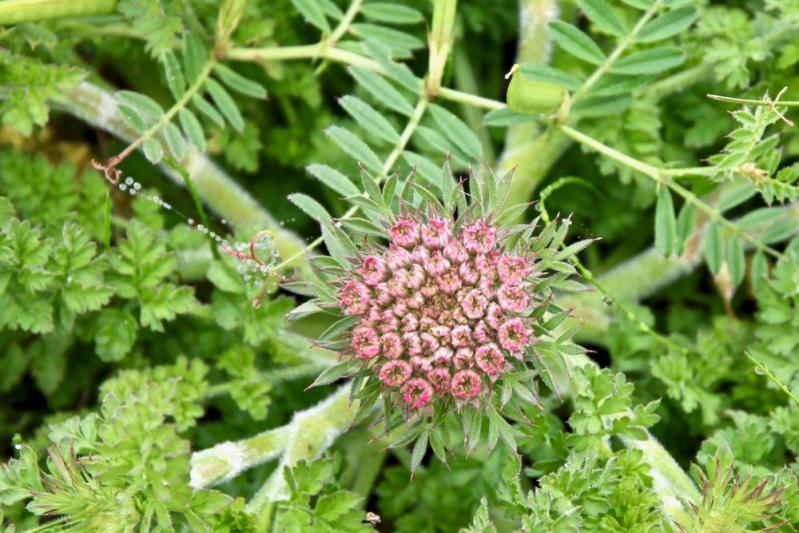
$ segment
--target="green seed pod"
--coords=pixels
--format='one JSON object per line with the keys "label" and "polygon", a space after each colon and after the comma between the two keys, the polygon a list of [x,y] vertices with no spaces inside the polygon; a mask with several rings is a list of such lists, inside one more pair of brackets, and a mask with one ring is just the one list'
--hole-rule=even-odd
{"label": "green seed pod", "polygon": [[531,80],[523,75],[520,68],[515,65],[512,71],[512,78],[507,91],[506,100],[510,110],[520,114],[549,114],[557,112],[567,96],[567,89],[555,83]]}

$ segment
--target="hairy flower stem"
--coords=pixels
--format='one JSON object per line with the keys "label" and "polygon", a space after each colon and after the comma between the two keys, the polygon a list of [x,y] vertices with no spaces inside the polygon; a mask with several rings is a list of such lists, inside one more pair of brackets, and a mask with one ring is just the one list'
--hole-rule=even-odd
{"label": "hairy flower stem", "polygon": [[118,0],[84,0],[71,2],[48,0],[6,0],[0,3],[0,26],[7,25],[61,18],[107,14],[112,13]]}

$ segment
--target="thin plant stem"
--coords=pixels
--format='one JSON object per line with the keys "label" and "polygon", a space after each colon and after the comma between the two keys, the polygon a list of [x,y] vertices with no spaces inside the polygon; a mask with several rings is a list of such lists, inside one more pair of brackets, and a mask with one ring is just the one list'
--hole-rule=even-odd
{"label": "thin plant stem", "polygon": [[[682,197],[685,201],[689,202],[734,233],[749,242],[757,248],[776,258],[781,258],[782,254],[773,248],[765,244],[742,229],[736,224],[723,216],[719,211],[700,199],[694,194],[679,184],[668,178],[683,175],[681,169],[671,169],[669,175],[664,175],[662,170],[656,167],[640,161],[608,146],[585,134],[567,125],[562,125],[558,128],[569,137],[576,141],[597,151],[635,170],[661,184],[665,185]],[[689,173],[695,173],[695,169],[687,169]]]}
{"label": "thin plant stem", "polygon": [[781,382],[773,372],[769,368],[766,364],[757,359],[748,352],[745,352],[745,354],[755,367],[759,371],[764,375],[792,400],[798,404],[799,404],[799,398],[790,387]]}
{"label": "thin plant stem", "polygon": [[[404,150],[420,122],[428,105],[427,97],[421,96],[415,108],[413,113],[400,136],[400,140],[386,159],[382,169],[382,175],[377,177],[378,182],[382,181],[383,177],[388,174]],[[304,248],[286,259],[274,267],[274,271],[279,271],[288,266],[295,260],[317,247],[324,241],[321,235]],[[354,205],[344,213],[339,219],[339,221],[348,219],[356,213],[358,208]]]}

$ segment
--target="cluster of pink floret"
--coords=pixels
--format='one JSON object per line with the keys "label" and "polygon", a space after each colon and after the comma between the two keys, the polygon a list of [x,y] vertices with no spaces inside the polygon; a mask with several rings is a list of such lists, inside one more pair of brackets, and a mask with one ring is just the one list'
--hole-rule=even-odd
{"label": "cluster of pink floret", "polygon": [[422,408],[436,398],[444,400],[453,396],[458,402],[473,401],[486,395],[490,384],[512,366],[509,358],[523,359],[525,350],[533,339],[526,313],[532,306],[530,277],[533,265],[529,259],[503,252],[496,228],[481,218],[455,231],[447,218],[430,217],[424,224],[412,218],[399,218],[389,230],[389,248],[364,256],[358,270],[339,290],[340,306],[345,314],[358,317],[350,338],[351,355],[375,372],[386,387],[397,390],[407,409],[414,410]]}

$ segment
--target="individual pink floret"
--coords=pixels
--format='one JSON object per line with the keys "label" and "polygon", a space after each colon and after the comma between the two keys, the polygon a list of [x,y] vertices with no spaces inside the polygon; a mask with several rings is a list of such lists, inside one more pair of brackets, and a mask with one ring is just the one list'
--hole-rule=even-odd
{"label": "individual pink floret", "polygon": [[409,409],[414,410],[422,408],[429,403],[432,398],[433,392],[432,386],[426,380],[419,378],[413,378],[408,381],[401,387],[400,391],[403,401],[407,404]]}
{"label": "individual pink floret", "polygon": [[482,390],[482,382],[479,374],[471,370],[460,370],[453,376],[451,384],[451,392],[456,398],[463,399],[470,399],[479,395]]}
{"label": "individual pink floret", "polygon": [[411,365],[404,361],[398,360],[393,360],[382,365],[379,372],[379,377],[384,384],[390,387],[395,387],[400,385],[409,379],[412,373]]}

